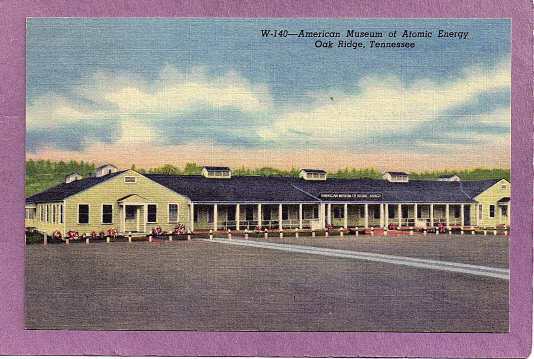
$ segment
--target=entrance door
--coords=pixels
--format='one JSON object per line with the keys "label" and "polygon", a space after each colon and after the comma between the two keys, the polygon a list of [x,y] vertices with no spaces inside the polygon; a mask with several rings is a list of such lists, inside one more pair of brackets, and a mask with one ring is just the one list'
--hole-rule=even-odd
{"label": "entrance door", "polygon": [[137,232],[139,231],[138,222],[138,207],[133,205],[126,205],[125,208],[125,232]]}
{"label": "entrance door", "polygon": [[470,226],[471,224],[471,206],[469,205],[465,206],[464,207],[464,225],[466,226]]}

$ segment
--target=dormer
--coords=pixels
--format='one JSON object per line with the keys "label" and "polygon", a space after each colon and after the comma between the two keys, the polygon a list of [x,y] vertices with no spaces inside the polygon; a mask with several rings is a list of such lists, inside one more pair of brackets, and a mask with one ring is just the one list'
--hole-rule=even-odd
{"label": "dormer", "polygon": [[79,174],[77,173],[73,173],[71,174],[66,176],[65,179],[65,183],[69,183],[75,181],[83,179],[81,178],[83,177]]}
{"label": "dormer", "polygon": [[438,179],[438,181],[461,181],[461,179],[458,175],[454,174],[452,175],[441,175]]}
{"label": "dormer", "polygon": [[95,177],[101,177],[108,174],[117,172],[118,170],[116,167],[110,164],[109,164],[102,166],[95,169]]}
{"label": "dormer", "polygon": [[201,173],[204,177],[209,178],[231,178],[231,172],[230,168],[226,167],[220,167],[206,166],[202,168]]}
{"label": "dormer", "polygon": [[405,183],[409,181],[409,175],[403,172],[387,172],[383,174],[383,179],[384,179],[390,182],[396,182]]}
{"label": "dormer", "polygon": [[327,173],[323,170],[307,169],[301,169],[299,173],[299,178],[302,178],[306,180],[320,180],[324,181],[327,177]]}

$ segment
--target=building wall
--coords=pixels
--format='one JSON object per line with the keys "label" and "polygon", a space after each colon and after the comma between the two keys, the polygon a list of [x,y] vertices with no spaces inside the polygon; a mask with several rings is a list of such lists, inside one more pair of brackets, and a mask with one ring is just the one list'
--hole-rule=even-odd
{"label": "building wall", "polygon": [[57,203],[38,204],[35,209],[33,220],[29,219],[28,212],[34,209],[30,207],[26,209],[27,215],[25,223],[25,228],[34,228],[39,231],[45,233],[50,234],[55,231],[60,231],[63,235],[64,221],[64,217],[61,212],[63,208],[63,202],[55,202]]}
{"label": "building wall", "polygon": [[[482,204],[482,219],[479,219],[479,226],[493,226],[501,224],[510,224],[510,210],[508,207],[508,212],[506,217],[502,216],[499,219],[499,214],[501,210],[497,202],[504,197],[510,197],[511,191],[509,182],[503,179],[479,195],[474,199],[480,204]],[[490,207],[491,205],[495,206],[494,218],[490,216]]]}
{"label": "building wall", "polygon": [[[129,171],[66,199],[65,211],[66,231],[73,229],[78,230],[78,234],[103,231],[113,228],[119,231],[120,227],[119,205],[118,200],[129,195],[135,194],[146,199],[147,203],[157,205],[157,220],[153,223],[147,223],[146,228],[147,232],[154,228],[161,226],[163,230],[172,231],[178,223],[187,224],[189,216],[189,209],[187,199],[133,171]],[[89,204],[89,224],[78,223],[78,212],[79,204]],[[112,223],[102,223],[102,205],[112,205]],[[168,213],[168,204],[178,204],[178,221],[170,223]],[[143,207],[140,207],[140,229],[142,232],[144,219]],[[136,177],[136,183],[125,183],[124,177]]]}

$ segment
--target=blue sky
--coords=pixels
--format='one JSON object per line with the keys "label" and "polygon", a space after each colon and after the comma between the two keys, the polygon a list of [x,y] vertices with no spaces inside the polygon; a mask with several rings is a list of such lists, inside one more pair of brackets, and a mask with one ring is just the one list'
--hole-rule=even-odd
{"label": "blue sky", "polygon": [[[315,167],[330,170],[347,167],[374,167],[380,170],[426,170],[446,168],[510,167],[510,20],[307,19],[131,19],[31,18],[27,23],[27,158],[78,159],[98,164],[111,163],[127,169],[132,163],[147,168],[169,163],[181,167],[192,161],[205,165],[227,165],[231,167]],[[262,37],[261,30],[305,31],[339,31],[341,38]],[[370,48],[370,40],[381,42],[414,42],[415,48]],[[347,30],[383,32],[383,38],[346,38]],[[431,38],[401,38],[403,31],[432,31]],[[337,48],[338,40],[361,41],[366,48]],[[468,32],[466,39],[437,37],[440,29],[449,32]],[[332,48],[315,47],[316,40],[334,43]],[[394,39],[387,36],[392,31],[398,32]]]}

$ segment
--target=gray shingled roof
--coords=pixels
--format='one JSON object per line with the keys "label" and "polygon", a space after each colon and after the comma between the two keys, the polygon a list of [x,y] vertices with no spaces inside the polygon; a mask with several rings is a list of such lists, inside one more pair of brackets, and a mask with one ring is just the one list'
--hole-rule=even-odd
{"label": "gray shingled roof", "polygon": [[231,202],[315,202],[316,199],[295,188],[287,181],[287,177],[247,176],[234,176],[228,179],[222,179],[206,178],[202,176],[173,176],[152,174],[148,174],[146,177],[170,189],[175,192],[183,195],[195,202],[216,202],[220,203]]}
{"label": "gray shingled roof", "polygon": [[[317,202],[322,193],[377,193],[381,194],[380,202],[399,203],[467,203],[499,181],[499,179],[453,182],[426,180],[413,180],[405,183],[391,182],[379,179],[354,179],[332,178],[322,181],[308,181],[294,177],[258,176],[236,176],[226,179],[216,179],[199,176],[182,176],[151,174],[146,174],[145,177],[170,189],[196,202],[211,203],[264,202],[288,203],[309,202]],[[124,172],[118,172],[99,177],[91,177],[69,183],[64,183],[28,197],[26,203],[33,203],[58,202],[116,176]]]}
{"label": "gray shingled roof", "polygon": [[26,204],[33,203],[35,204],[40,203],[44,203],[59,202],[73,195],[81,192],[118,175],[119,175],[125,171],[108,174],[100,177],[90,177],[68,183],[64,182],[58,185],[37,193],[26,198]]}
{"label": "gray shingled roof", "polygon": [[331,178],[324,181],[305,181],[301,179],[296,179],[292,180],[293,184],[315,197],[319,197],[321,193],[379,193],[383,195],[380,201],[385,202],[389,202],[416,203],[420,202],[429,203],[463,203],[470,202],[478,195],[499,181],[500,179],[473,181],[449,182],[426,180],[414,180],[407,182],[390,182],[386,180],[372,179],[353,179]]}

